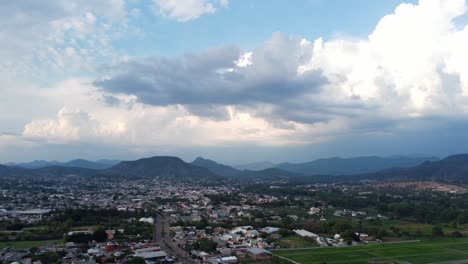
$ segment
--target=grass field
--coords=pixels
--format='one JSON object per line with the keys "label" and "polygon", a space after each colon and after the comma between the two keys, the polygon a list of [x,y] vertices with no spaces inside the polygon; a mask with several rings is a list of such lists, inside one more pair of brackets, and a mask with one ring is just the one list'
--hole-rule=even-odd
{"label": "grass field", "polygon": [[[338,248],[321,248],[297,250],[282,250],[274,251],[274,254],[297,262],[302,264],[323,263],[348,263],[352,264],[369,263],[411,263],[415,264],[430,263],[442,263],[452,261],[468,260],[468,238],[463,238],[459,239],[445,238],[434,240],[425,240],[420,242],[392,244],[370,245],[365,246]],[[452,262],[455,263],[468,263],[468,262]]]}
{"label": "grass field", "polygon": [[76,231],[91,230],[95,230],[99,228],[99,225],[89,225],[87,226],[81,226],[71,227],[71,230]]}
{"label": "grass field", "polygon": [[59,240],[43,240],[39,241],[20,241],[4,242],[0,242],[0,249],[8,247],[17,248],[29,248],[43,246],[52,245],[56,243],[60,243],[63,241]]}
{"label": "grass field", "polygon": [[317,244],[302,237],[298,235],[293,235],[291,236],[287,236],[276,242],[276,244],[282,248],[297,248],[312,247],[317,246]]}

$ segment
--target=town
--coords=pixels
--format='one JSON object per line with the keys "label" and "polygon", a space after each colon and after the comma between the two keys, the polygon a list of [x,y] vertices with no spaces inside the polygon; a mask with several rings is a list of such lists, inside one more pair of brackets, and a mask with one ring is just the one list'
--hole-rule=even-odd
{"label": "town", "polygon": [[[422,224],[411,208],[423,200],[429,205],[450,197],[453,202],[464,202],[467,198],[462,189],[455,193],[436,190],[423,190],[415,193],[389,186],[377,186],[371,183],[350,184],[338,183],[323,183],[300,185],[293,185],[282,183],[226,183],[211,185],[153,179],[109,179],[104,181],[100,178],[66,177],[61,179],[44,178],[33,181],[25,179],[10,179],[0,183],[0,244],[2,248],[0,260],[4,263],[84,263],[289,263],[274,254],[278,250],[298,248],[350,247],[371,244],[381,244],[410,240],[416,237],[439,235],[462,236],[466,233],[463,226],[468,220],[465,212],[454,208],[447,217],[443,212],[436,216],[431,208],[422,213],[426,221]],[[454,213],[459,213],[456,224],[451,220]],[[412,219],[414,223],[410,225],[402,225]],[[432,211],[434,219],[428,219]]]}

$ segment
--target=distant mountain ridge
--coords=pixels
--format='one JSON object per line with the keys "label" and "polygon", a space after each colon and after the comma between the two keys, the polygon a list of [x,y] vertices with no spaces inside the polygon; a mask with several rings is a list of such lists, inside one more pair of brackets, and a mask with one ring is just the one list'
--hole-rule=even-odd
{"label": "distant mountain ridge", "polygon": [[[279,181],[293,183],[299,183],[329,181],[360,181],[364,180],[379,181],[397,181],[430,180],[463,182],[468,183],[468,154],[460,154],[447,157],[441,160],[425,161],[415,166],[402,168],[394,167],[374,172],[355,174],[345,174],[337,175],[325,174],[309,175],[287,171],[277,168],[271,168],[259,171],[245,170],[240,170],[202,158],[198,158],[191,163],[186,162],[177,157],[159,156],[130,161],[125,161],[106,169],[101,170],[86,168],[59,166],[55,165],[36,169],[29,169],[16,166],[10,166],[0,165],[0,177],[24,177],[33,179],[39,177],[63,177],[70,176],[93,177],[110,177],[118,179],[154,178],[163,180],[208,182],[235,181],[241,182],[258,181],[272,182]],[[390,166],[395,163],[383,163]],[[402,157],[391,157],[396,160]],[[337,157],[331,160],[342,160]],[[369,165],[365,168],[376,168]],[[362,157],[357,160],[362,162]]]}
{"label": "distant mountain ridge", "polygon": [[206,168],[212,172],[221,176],[228,177],[235,177],[235,176],[240,174],[240,171],[236,169],[226,165],[221,164],[211,160],[200,157],[199,157],[190,163],[197,166]]}
{"label": "distant mountain ridge", "polygon": [[55,165],[41,168],[31,169],[15,166],[10,166],[0,165],[0,177],[13,178],[22,177],[27,178],[48,177],[52,177],[79,176],[90,176],[94,175],[99,171],[94,169],[82,168],[71,167],[57,166]]}
{"label": "distant mountain ridge", "polygon": [[395,181],[418,180],[436,180],[451,181],[468,182],[468,154],[456,154],[437,161],[428,161],[416,166],[408,168],[396,168],[358,176],[361,178],[375,180],[388,180]]}
{"label": "distant mountain ridge", "polygon": [[402,168],[415,166],[427,161],[435,161],[440,159],[436,157],[422,157],[416,158],[399,156],[389,157],[367,156],[362,157],[346,158],[335,157],[318,159],[310,162],[298,163],[282,163],[276,166],[276,168],[291,172],[309,175],[348,175],[370,173],[393,168]]}
{"label": "distant mountain ridge", "polygon": [[4,164],[4,165],[9,166],[13,166],[32,169],[44,167],[57,165],[61,163],[57,161],[56,161],[34,160],[35,161],[19,163],[14,163],[12,162]]}
{"label": "distant mountain ridge", "polygon": [[235,168],[239,170],[249,170],[254,171],[263,170],[276,167],[278,164],[273,163],[271,162],[265,161],[263,162],[258,162],[243,164],[232,166]]}
{"label": "distant mountain ridge", "polygon": [[83,159],[75,159],[65,162],[54,161],[36,160],[31,162],[17,163],[10,163],[4,164],[8,166],[13,166],[31,169],[35,169],[48,167],[53,166],[71,167],[82,168],[95,169],[100,170],[109,168],[121,162],[117,160],[104,160],[106,159],[95,161],[91,161]]}
{"label": "distant mountain ridge", "polygon": [[218,163],[212,160],[207,159],[199,157],[191,163],[198,166],[206,168],[212,172],[221,176],[235,180],[250,181],[287,181],[294,178],[304,176],[294,173],[275,168],[268,168],[260,170],[239,170],[229,166]]}

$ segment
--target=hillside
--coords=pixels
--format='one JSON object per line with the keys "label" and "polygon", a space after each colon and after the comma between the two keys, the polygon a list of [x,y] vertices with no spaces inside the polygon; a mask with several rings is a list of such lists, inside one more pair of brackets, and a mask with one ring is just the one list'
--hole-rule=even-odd
{"label": "hillside", "polygon": [[113,164],[113,165],[96,162],[91,161],[82,159],[76,159],[63,163],[61,163],[60,166],[69,167],[75,167],[82,168],[95,169],[97,170],[106,169],[111,167],[116,164]]}
{"label": "hillside", "polygon": [[0,165],[0,177],[12,177],[24,175],[25,173],[29,171],[29,170],[23,168],[17,167],[13,167],[2,165]]}
{"label": "hillside", "polygon": [[8,166],[0,165],[0,177],[22,177],[27,178],[44,177],[48,177],[52,178],[56,177],[75,176],[91,176],[97,174],[98,170],[89,169],[85,168],[67,167],[59,166],[50,166],[41,168],[33,169],[29,169],[18,167],[12,166]]}
{"label": "hillside", "polygon": [[267,169],[254,171],[250,170],[244,170],[238,175],[238,179],[246,181],[288,181],[299,178],[310,178],[310,176],[307,176],[291,172],[290,172],[275,168],[269,168]]}
{"label": "hillside", "polygon": [[428,161],[414,167],[409,168],[395,169],[364,175],[361,175],[362,178],[377,180],[396,180],[400,181],[409,180],[434,180],[451,181],[468,182],[468,154],[460,154],[449,156],[439,161]]}
{"label": "hillside", "polygon": [[212,172],[221,176],[235,180],[246,181],[283,181],[291,179],[298,177],[308,177],[306,176],[297,174],[297,173],[290,172],[275,168],[270,168],[259,170],[238,170],[226,165],[221,164],[211,160],[202,158],[199,157],[191,163],[205,168],[206,168]]}
{"label": "hillside", "polygon": [[40,168],[32,170],[29,173],[36,176],[49,177],[55,177],[76,176],[86,176],[84,177],[96,175],[95,174],[99,171],[94,169],[75,167],[54,166],[50,166],[48,167]]}
{"label": "hillside", "polygon": [[221,176],[228,177],[234,177],[238,175],[239,175],[240,171],[229,166],[221,164],[211,160],[202,158],[203,157],[199,157],[190,163],[192,164],[201,167],[206,168],[212,172]]}
{"label": "hillside", "polygon": [[247,170],[256,171],[263,170],[276,167],[279,164],[277,164],[270,162],[253,162],[255,163],[241,164],[233,167],[239,170]]}

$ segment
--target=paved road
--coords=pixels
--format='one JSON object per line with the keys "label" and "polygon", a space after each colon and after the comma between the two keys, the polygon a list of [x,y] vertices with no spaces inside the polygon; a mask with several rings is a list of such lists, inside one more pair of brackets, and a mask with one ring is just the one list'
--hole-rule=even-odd
{"label": "paved road", "polygon": [[170,228],[170,224],[168,218],[163,215],[158,215],[155,219],[155,229],[154,240],[160,244],[161,250],[165,251],[168,255],[172,255],[177,257],[179,262],[186,263],[197,263],[183,250],[178,247],[172,240],[169,233]]}

